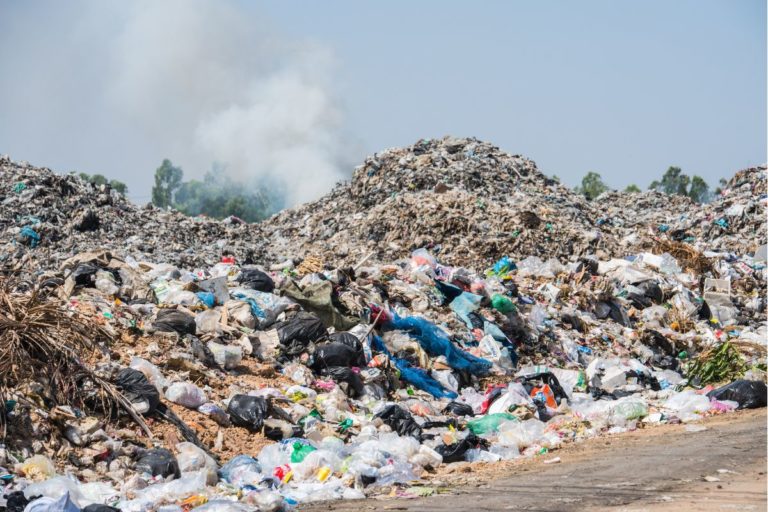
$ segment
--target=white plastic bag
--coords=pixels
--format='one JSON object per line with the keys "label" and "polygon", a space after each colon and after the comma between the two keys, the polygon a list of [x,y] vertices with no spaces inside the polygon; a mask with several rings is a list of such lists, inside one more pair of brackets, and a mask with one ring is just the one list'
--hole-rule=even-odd
{"label": "white plastic bag", "polygon": [[217,472],[218,466],[214,459],[203,450],[192,443],[188,442],[183,442],[176,445],[177,453],[176,458],[181,472],[186,473],[204,470],[207,475],[207,481],[208,485],[215,485],[218,480]]}
{"label": "white plastic bag", "polygon": [[196,409],[208,400],[202,389],[191,383],[185,382],[176,382],[169,386],[165,394],[166,398],[172,402],[191,409]]}

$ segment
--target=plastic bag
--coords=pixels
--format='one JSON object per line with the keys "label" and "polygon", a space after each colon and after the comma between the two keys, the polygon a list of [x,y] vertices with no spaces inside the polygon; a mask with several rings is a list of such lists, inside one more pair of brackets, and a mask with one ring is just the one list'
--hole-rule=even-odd
{"label": "plastic bag", "polygon": [[300,312],[292,318],[283,322],[276,324],[275,328],[277,332],[280,343],[283,347],[283,351],[289,356],[294,356],[299,354],[304,351],[309,343],[319,341],[327,336],[327,332],[322,322],[317,316],[310,313]]}
{"label": "plastic bag", "polygon": [[238,279],[242,287],[269,293],[273,292],[275,285],[271,277],[257,268],[249,267],[242,268]]}
{"label": "plastic bag", "polygon": [[510,421],[501,423],[498,428],[498,439],[500,443],[504,445],[517,446],[518,450],[535,444],[541,444],[542,437],[545,429],[545,424],[537,419],[529,419],[521,422]]}
{"label": "plastic bag", "polygon": [[241,287],[230,290],[231,297],[248,303],[253,315],[258,321],[258,327],[263,329],[273,324],[278,316],[293,303],[290,299],[272,294]]}
{"label": "plastic bag", "polygon": [[314,446],[297,442],[293,444],[293,450],[291,454],[291,463],[299,463],[305,460],[308,455],[318,449],[314,447]]}
{"label": "plastic bag", "polygon": [[196,409],[207,401],[207,397],[203,390],[194,384],[185,382],[177,382],[170,385],[166,391],[165,396],[169,401],[191,409]]}
{"label": "plastic bag", "polygon": [[197,493],[206,486],[207,476],[205,471],[186,474],[175,480],[168,482],[151,485],[143,489],[135,491],[135,499],[120,502],[120,509],[124,512],[142,512],[149,509],[149,507],[160,501],[171,502],[186,498]]}
{"label": "plastic bag", "polygon": [[448,365],[455,369],[468,371],[474,375],[484,375],[488,373],[492,366],[491,362],[468,353],[456,347],[451,341],[447,334],[436,326],[423,318],[417,317],[401,317],[393,313],[391,318],[383,321],[385,327],[392,329],[397,329],[405,331],[418,341],[421,346],[431,357],[446,356]]}
{"label": "plastic bag", "polygon": [[374,415],[374,419],[379,418],[401,436],[410,436],[418,439],[421,435],[421,428],[415,421],[410,413],[394,403],[386,407]]}
{"label": "plastic bag", "polygon": [[468,422],[467,427],[473,434],[480,435],[488,433],[496,432],[501,424],[508,421],[518,421],[518,418],[508,413],[494,413],[492,414],[488,414]]}
{"label": "plastic bag", "polygon": [[222,327],[220,323],[221,317],[221,312],[215,309],[211,309],[198,313],[195,318],[196,332],[201,333],[215,333],[220,334],[222,331]]}
{"label": "plastic bag", "polygon": [[143,414],[151,414],[157,407],[160,403],[160,395],[157,388],[146,378],[142,372],[132,368],[124,368],[116,376],[115,384],[137,412]]}
{"label": "plastic bag", "polygon": [[188,442],[183,442],[176,445],[177,455],[177,461],[180,471],[184,473],[203,470],[207,472],[207,481],[208,485],[215,485],[218,480],[217,471],[218,467],[214,459],[203,450],[192,443]]}
{"label": "plastic bag", "polygon": [[463,322],[467,325],[470,330],[474,327],[469,317],[469,314],[477,310],[483,297],[479,295],[467,292],[464,292],[454,299],[450,304],[450,309],[456,313]]}
{"label": "plastic bag", "polygon": [[443,444],[436,447],[435,451],[443,457],[443,462],[448,463],[464,461],[466,452],[471,449],[484,448],[488,448],[489,446],[488,442],[482,439],[471,433],[463,439],[454,443],[448,444]]}
{"label": "plastic bag", "polygon": [[326,343],[318,344],[315,349],[313,367],[316,371],[325,368],[337,366],[352,367],[365,367],[365,357],[361,347],[358,349],[351,347],[347,344],[339,342]]}
{"label": "plastic bag", "polygon": [[250,481],[255,478],[261,479],[262,468],[258,460],[248,455],[237,455],[220,468],[218,472],[220,478],[231,484],[239,486]]}
{"label": "plastic bag", "polygon": [[142,358],[135,356],[131,358],[130,364],[130,368],[140,371],[147,379],[152,384],[156,387],[159,393],[162,393],[164,389],[169,383],[157,366]]}
{"label": "plastic bag", "polygon": [[734,401],[738,403],[738,409],[746,409],[766,407],[766,399],[767,391],[766,384],[760,381],[736,380],[736,381],[716,389],[708,393],[708,397],[721,401]]}
{"label": "plastic bag", "polygon": [[244,327],[251,329],[255,329],[257,325],[257,320],[251,310],[251,306],[246,302],[238,300],[230,300],[225,303],[225,307],[227,310],[228,317],[235,320],[239,324]]}
{"label": "plastic bag", "polygon": [[110,271],[100,270],[95,273],[95,287],[107,296],[113,296],[118,293],[119,289],[114,276]]}
{"label": "plastic bag", "polygon": [[255,431],[260,431],[269,410],[268,402],[263,398],[239,394],[232,397],[228,405],[227,411],[233,424],[239,426]]}
{"label": "plastic bag", "polygon": [[664,404],[664,408],[676,411],[676,415],[683,421],[688,421],[700,418],[700,414],[708,411],[711,407],[710,398],[704,395],[700,395],[693,391],[689,390],[674,394]]}
{"label": "plastic bag", "polygon": [[229,417],[226,412],[220,407],[214,403],[210,402],[203,404],[197,408],[198,412],[205,414],[211,417],[214,421],[220,425],[225,426],[229,426],[231,423]]}
{"label": "plastic bag", "polygon": [[392,360],[399,371],[402,380],[413,385],[419,389],[423,390],[438,398],[448,398],[452,399],[457,398],[458,394],[453,391],[444,389],[440,383],[429,375],[425,370],[412,366],[407,360],[393,357]]}
{"label": "plastic bag", "polygon": [[442,411],[443,414],[451,414],[457,416],[474,416],[474,412],[471,406],[467,404],[454,401],[450,401],[445,407]]}
{"label": "plastic bag", "polygon": [[243,351],[242,347],[234,345],[225,345],[210,341],[207,345],[211,352],[217,364],[223,368],[227,369],[231,369],[239,366],[243,358]]}
{"label": "plastic bag", "polygon": [[24,510],[26,512],[78,512],[80,511],[79,507],[72,502],[70,498],[69,493],[65,493],[60,497],[56,499],[47,497],[41,497],[29,503]]}
{"label": "plastic bag", "polygon": [[504,314],[509,313],[517,309],[511,299],[503,295],[499,294],[494,294],[491,298],[491,304],[493,308],[500,312]]}
{"label": "plastic bag", "polygon": [[23,473],[25,477],[33,481],[39,481],[49,479],[55,475],[55,468],[51,460],[42,455],[34,455],[19,465],[17,465],[17,471]]}
{"label": "plastic bag", "polygon": [[411,257],[411,263],[414,268],[417,268],[425,266],[430,268],[434,268],[437,264],[436,258],[430,254],[428,250],[424,248],[420,248],[413,251]]}
{"label": "plastic bag", "polygon": [[159,475],[163,477],[173,476],[177,478],[181,477],[181,473],[176,459],[171,452],[163,448],[154,448],[143,452],[137,461],[135,468],[137,473],[145,473],[154,476]]}
{"label": "plastic bag", "polygon": [[155,321],[153,323],[153,327],[156,331],[163,332],[175,332],[181,334],[190,334],[194,335],[196,332],[196,325],[194,317],[181,311],[170,309],[160,309],[157,313]]}

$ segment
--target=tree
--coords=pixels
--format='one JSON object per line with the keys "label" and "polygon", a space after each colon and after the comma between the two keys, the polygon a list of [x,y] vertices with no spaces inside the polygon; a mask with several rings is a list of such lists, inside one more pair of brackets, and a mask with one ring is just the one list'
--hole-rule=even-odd
{"label": "tree", "polygon": [[589,172],[582,180],[580,187],[576,187],[576,192],[585,196],[587,200],[592,200],[610,188],[602,181],[600,174],[593,172]]}
{"label": "tree", "polygon": [[641,189],[635,184],[630,184],[625,188],[624,192],[629,193],[637,193],[641,192]]}
{"label": "tree", "polygon": [[715,189],[714,193],[718,196],[722,194],[723,190],[727,185],[728,183],[726,179],[722,178],[719,181],[719,186]]}
{"label": "tree", "polygon": [[690,178],[682,172],[681,168],[673,166],[670,166],[663,176],[661,182],[655,181],[652,183],[650,188],[653,189],[658,190],[669,195],[687,195],[687,191],[690,180]]}
{"label": "tree", "polygon": [[181,186],[183,177],[183,172],[181,168],[173,166],[170,160],[164,159],[160,167],[155,170],[155,184],[152,189],[152,203],[161,208],[166,208],[173,204],[174,196],[175,191]]}
{"label": "tree", "polygon": [[696,175],[692,178],[690,188],[687,195],[695,202],[700,203],[706,202],[709,198],[709,186],[701,176]]}
{"label": "tree", "polygon": [[109,180],[104,176],[100,174],[90,175],[81,171],[78,175],[81,179],[90,183],[97,187],[103,185],[107,185],[122,195],[126,195],[128,189],[126,184],[117,180]]}
{"label": "tree", "polygon": [[119,193],[124,196],[127,194],[128,189],[126,184],[117,180],[114,180],[114,179],[109,181],[109,183],[110,187]]}

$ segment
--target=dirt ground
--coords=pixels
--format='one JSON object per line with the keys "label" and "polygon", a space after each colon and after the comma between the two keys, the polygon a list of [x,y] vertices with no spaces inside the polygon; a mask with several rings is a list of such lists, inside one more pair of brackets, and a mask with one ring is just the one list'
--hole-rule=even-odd
{"label": "dirt ground", "polygon": [[[665,425],[612,436],[592,439],[565,447],[542,457],[505,464],[495,471],[473,465],[460,465],[454,473],[446,475],[443,481],[424,482],[421,493],[435,493],[428,497],[402,498],[402,492],[371,500],[325,503],[302,507],[306,511],[334,510],[346,512],[398,510],[413,511],[434,511],[451,509],[484,510],[569,511],[587,510],[641,512],[746,510],[765,511],[768,505],[766,490],[766,409],[713,417],[697,423],[707,429],[697,432],[688,430],[685,425]],[[555,457],[559,457],[561,462],[544,464]]]}

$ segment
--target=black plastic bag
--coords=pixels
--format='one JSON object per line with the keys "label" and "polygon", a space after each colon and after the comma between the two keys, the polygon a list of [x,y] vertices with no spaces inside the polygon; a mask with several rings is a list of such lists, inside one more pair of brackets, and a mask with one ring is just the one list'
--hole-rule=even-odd
{"label": "black plastic bag", "polygon": [[576,315],[565,313],[561,315],[561,321],[565,324],[570,325],[572,329],[576,330],[582,333],[588,332],[589,328],[587,324],[581,318]]}
{"label": "black plastic bag", "polygon": [[454,401],[449,402],[442,411],[443,414],[452,414],[456,416],[474,416],[473,408],[467,404]]}
{"label": "black plastic bag", "polygon": [[303,429],[299,426],[293,425],[287,421],[279,419],[266,419],[264,422],[264,436],[271,440],[278,441],[285,439],[303,437]]}
{"label": "black plastic bag", "polygon": [[191,350],[194,357],[203,363],[207,367],[220,369],[219,363],[218,365],[213,354],[209,347],[194,336],[189,336],[189,341]]}
{"label": "black plastic bag", "polygon": [[321,375],[328,376],[337,382],[344,382],[348,384],[348,395],[352,398],[356,398],[362,396],[364,393],[364,387],[360,375],[348,367],[338,366],[325,368],[321,373]]}
{"label": "black plastic bag", "polygon": [[651,306],[653,303],[650,299],[643,295],[631,292],[627,294],[627,298],[631,303],[634,308],[641,310]]}
{"label": "black plastic bag", "polygon": [[294,356],[299,354],[306,348],[309,343],[319,341],[327,336],[327,331],[321,320],[316,315],[306,312],[301,312],[290,319],[279,323],[275,327],[281,344],[285,353],[290,356]]}
{"label": "black plastic bag", "polygon": [[708,397],[720,400],[727,400],[739,402],[738,409],[748,409],[766,407],[766,403],[768,391],[765,383],[761,381],[753,381],[740,379],[716,389],[708,393]]}
{"label": "black plastic bag", "polygon": [[635,286],[640,289],[645,297],[650,300],[657,304],[663,303],[664,296],[663,298],[663,292],[657,282],[652,280],[647,280],[636,284]]}
{"label": "black plastic bag", "polygon": [[99,267],[86,263],[80,263],[75,269],[70,276],[74,279],[76,285],[81,286],[93,286],[96,272],[99,270]]}
{"label": "black plastic bag", "polygon": [[330,343],[324,343],[317,345],[315,349],[313,367],[318,370],[337,366],[348,367],[354,366],[361,367],[365,366],[364,355],[362,352],[357,352],[352,348],[342,343],[334,342]]}
{"label": "black plastic bag", "polygon": [[676,354],[675,347],[669,339],[662,334],[655,330],[647,329],[641,339],[643,342],[656,352],[660,352],[663,355],[675,356]]}
{"label": "black plastic bag", "polygon": [[461,441],[448,445],[444,444],[436,447],[435,450],[443,456],[443,462],[447,463],[463,461],[467,451],[471,449],[480,448],[486,449],[490,446],[487,441],[471,433]]}
{"label": "black plastic bag", "polygon": [[274,282],[269,275],[256,268],[243,268],[239,277],[241,286],[247,288],[269,293],[273,292],[275,286]]}
{"label": "black plastic bag", "polygon": [[139,371],[132,368],[123,368],[117,375],[115,381],[115,385],[133,406],[136,411],[143,414],[150,414],[155,411],[160,403],[160,395],[156,387],[148,381],[144,374]]}
{"label": "black plastic bag", "polygon": [[363,346],[361,342],[358,337],[351,333],[347,332],[338,332],[328,336],[330,341],[344,344],[356,351],[356,352],[363,353]]}
{"label": "black plastic bag", "polygon": [[138,473],[147,473],[153,476],[159,475],[165,478],[172,475],[176,478],[180,478],[181,474],[177,460],[171,452],[163,448],[155,448],[146,451],[139,457],[135,468]]}
{"label": "black plastic bag", "polygon": [[6,500],[6,504],[5,508],[6,512],[23,512],[27,505],[30,501],[25,496],[23,491],[15,491],[5,495]]}
{"label": "black plastic bag", "polygon": [[268,402],[263,398],[239,394],[232,397],[227,408],[231,421],[234,425],[244,427],[254,431],[258,431],[262,429],[264,421],[268,414],[269,408]]}
{"label": "black plastic bag", "polygon": [[153,326],[157,332],[176,332],[182,335],[187,334],[196,335],[196,325],[194,317],[178,310],[172,309],[160,309],[157,314]]}
{"label": "black plastic bag", "polygon": [[82,512],[120,512],[120,509],[106,505],[102,504],[96,503],[89,505],[82,509]]}
{"label": "black plastic bag", "polygon": [[458,287],[444,282],[436,279],[435,283],[436,287],[441,293],[444,297],[444,300],[442,305],[446,305],[453,301],[457,297],[463,293],[462,289]]}
{"label": "black plastic bag", "polygon": [[386,424],[400,435],[403,436],[407,435],[419,439],[421,436],[421,427],[415,421],[410,413],[406,411],[396,404],[393,404],[388,406],[380,412],[375,415],[374,418],[381,418]]}

